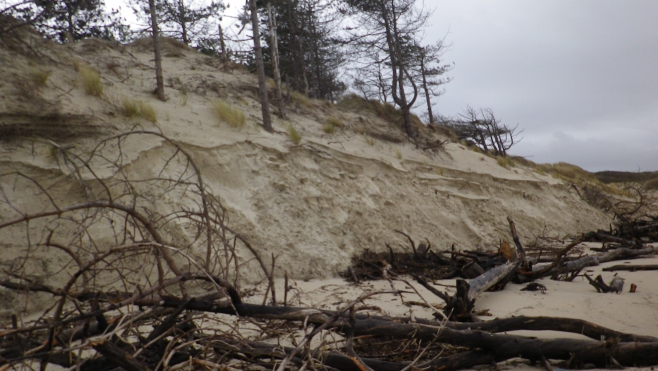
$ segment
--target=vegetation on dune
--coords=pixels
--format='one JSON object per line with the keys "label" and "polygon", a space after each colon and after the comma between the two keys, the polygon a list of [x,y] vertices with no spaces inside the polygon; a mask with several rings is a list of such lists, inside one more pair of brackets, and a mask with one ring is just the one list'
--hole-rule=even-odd
{"label": "vegetation on dune", "polygon": [[232,127],[237,128],[241,128],[245,125],[246,119],[244,113],[240,110],[232,106],[226,102],[221,100],[212,102],[212,109],[213,113],[217,118],[219,123],[223,122],[227,123]]}
{"label": "vegetation on dune", "polygon": [[300,143],[302,138],[300,133],[296,130],[292,124],[288,124],[287,128],[287,132],[289,137],[295,144],[299,144]]}
{"label": "vegetation on dune", "polygon": [[634,182],[658,182],[658,171],[652,172],[631,172],[609,171],[594,172],[593,175],[603,183],[611,183]]}
{"label": "vegetation on dune", "polygon": [[[355,94],[347,94],[338,101],[338,106],[351,111],[365,113],[372,113],[378,117],[402,127],[404,118],[403,117],[403,112],[390,103],[384,103],[380,101],[371,99],[366,99]],[[424,125],[418,116],[412,113],[411,117],[414,128],[422,128]]]}
{"label": "vegetation on dune", "polygon": [[86,94],[98,97],[102,97],[104,91],[104,87],[101,80],[100,73],[91,67],[86,65],[80,65],[79,68],[79,73],[82,85],[86,93]]}

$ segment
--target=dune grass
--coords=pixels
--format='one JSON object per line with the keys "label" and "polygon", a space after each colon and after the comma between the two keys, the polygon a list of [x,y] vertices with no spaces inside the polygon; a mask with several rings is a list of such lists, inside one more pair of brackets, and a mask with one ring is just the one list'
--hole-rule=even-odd
{"label": "dune grass", "polygon": [[298,131],[296,130],[292,124],[288,124],[287,131],[289,137],[295,144],[299,144],[300,143],[302,138]]}
{"label": "dune grass", "polygon": [[245,125],[246,119],[244,113],[240,110],[232,106],[226,102],[221,100],[212,102],[212,109],[213,113],[218,119],[219,123],[224,122],[228,123],[232,127],[237,128],[241,128]]}
{"label": "dune grass", "polygon": [[102,97],[104,89],[100,76],[100,73],[92,68],[85,65],[81,65],[78,69],[80,76],[82,85],[86,93],[86,94],[98,97]]}
{"label": "dune grass", "polygon": [[28,71],[28,75],[30,79],[35,86],[41,87],[45,86],[50,76],[51,72],[52,71],[48,71],[42,70],[38,68],[31,68],[29,72]]}
{"label": "dune grass", "polygon": [[[383,103],[377,100],[369,100],[354,94],[350,94],[341,98],[338,104],[342,108],[351,110],[357,112],[370,112],[387,121],[401,126],[404,121],[402,111],[398,109],[393,105],[389,103]],[[412,125],[416,128],[422,128],[424,125],[418,116],[412,113],[411,117]]]}
{"label": "dune grass", "polygon": [[342,128],[345,126],[344,122],[340,119],[333,116],[328,116],[326,122],[327,124],[331,124],[332,126]]}
{"label": "dune grass", "polygon": [[151,122],[156,123],[157,121],[157,116],[156,112],[154,108],[150,103],[143,101],[138,101],[139,110],[141,116]]}
{"label": "dune grass", "polygon": [[155,109],[150,103],[143,101],[124,96],[119,99],[109,99],[124,117],[132,118],[135,117],[141,117],[153,123],[157,123],[157,115]]}
{"label": "dune grass", "polygon": [[299,104],[309,108],[313,107],[314,105],[313,101],[304,94],[291,89],[290,93],[291,99]]}
{"label": "dune grass", "polygon": [[335,126],[332,124],[328,122],[324,124],[323,129],[325,133],[329,134],[333,134],[335,131]]}

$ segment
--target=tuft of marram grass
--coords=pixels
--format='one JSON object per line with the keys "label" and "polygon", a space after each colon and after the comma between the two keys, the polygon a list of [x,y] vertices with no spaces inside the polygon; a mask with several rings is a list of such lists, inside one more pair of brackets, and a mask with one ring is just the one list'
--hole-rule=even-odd
{"label": "tuft of marram grass", "polygon": [[138,101],[138,105],[140,113],[141,116],[149,121],[153,123],[157,123],[157,115],[155,110],[151,104],[147,102],[143,101]]}
{"label": "tuft of marram grass", "polygon": [[119,111],[123,116],[131,118],[134,117],[141,117],[153,123],[157,123],[157,115],[155,110],[151,104],[147,102],[139,100],[134,99],[124,96],[119,104],[115,104]]}
{"label": "tuft of marram grass", "polygon": [[304,94],[293,90],[291,90],[290,93],[291,99],[296,102],[302,105],[310,108],[314,106],[313,101]]}
{"label": "tuft of marram grass", "polygon": [[120,112],[123,116],[131,118],[132,117],[136,117],[140,115],[139,105],[137,101],[124,96],[118,108]]}
{"label": "tuft of marram grass", "polygon": [[496,160],[499,166],[504,167],[502,168],[507,168],[507,163],[504,157],[500,156],[498,156],[497,155]]}
{"label": "tuft of marram grass", "polygon": [[328,122],[324,125],[323,129],[326,133],[331,134],[333,134],[335,131],[335,126],[332,124]]}
{"label": "tuft of marram grass", "polygon": [[289,137],[295,144],[299,144],[301,140],[301,136],[298,131],[294,128],[292,124],[289,124],[287,128],[287,132],[289,136]]}
{"label": "tuft of marram grass", "polygon": [[400,160],[402,159],[402,153],[400,149],[399,148],[395,148],[395,150],[396,158]]}
{"label": "tuft of marram grass", "polygon": [[333,116],[329,116],[328,118],[327,116],[327,123],[332,125],[335,127],[343,128],[345,125],[343,121]]}
{"label": "tuft of marram grass", "polygon": [[103,95],[103,84],[102,84],[99,72],[86,65],[81,65],[78,69],[81,79],[81,81],[86,93],[93,96],[100,97]]}
{"label": "tuft of marram grass", "polygon": [[33,84],[37,86],[41,87],[45,86],[48,80],[51,73],[50,71],[46,71],[36,68],[32,68],[29,72],[29,77]]}
{"label": "tuft of marram grass", "polygon": [[220,123],[224,122],[228,123],[231,127],[238,128],[242,128],[245,124],[246,121],[244,113],[240,110],[221,100],[212,102],[212,110],[214,114],[218,119]]}

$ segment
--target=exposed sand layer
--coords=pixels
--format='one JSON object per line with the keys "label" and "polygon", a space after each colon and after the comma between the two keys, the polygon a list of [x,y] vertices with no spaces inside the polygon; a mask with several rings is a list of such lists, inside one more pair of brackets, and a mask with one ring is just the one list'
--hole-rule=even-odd
{"label": "exposed sand layer", "polygon": [[[91,147],[98,138],[135,128],[159,131],[179,143],[193,156],[207,184],[229,210],[230,226],[246,236],[266,257],[275,254],[281,267],[274,272],[280,277],[285,269],[296,278],[333,277],[345,268],[351,256],[365,249],[384,249],[387,242],[398,250],[408,245],[394,229],[405,231],[418,241],[428,238],[439,250],[455,244],[459,249],[498,244],[499,239],[509,239],[506,216],[513,218],[523,239],[529,241],[539,234],[568,235],[607,226],[611,217],[584,203],[570,187],[555,179],[521,167],[503,168],[496,160],[453,143],[446,144],[444,152],[422,151],[405,141],[401,129],[367,113],[346,111],[326,102],[312,101],[292,104],[286,121],[274,116],[275,134],[259,129],[260,109],[255,94],[256,79],[238,67],[225,68],[216,60],[199,54],[172,42],[164,42],[164,70],[168,102],[159,102],[149,93],[153,85],[152,56],[142,42],[126,47],[96,40],[89,40],[65,46],[43,42],[35,47],[47,56],[41,59],[30,58],[5,49],[0,50],[1,84],[0,116],[4,125],[33,123],[31,134],[83,149]],[[0,169],[28,171],[37,178],[55,175],[61,170],[42,144],[20,139],[5,141],[0,148]],[[153,173],[153,164],[165,156],[162,139],[144,136],[123,144],[124,170],[131,177]],[[211,102],[222,99],[243,111],[248,119],[244,128],[233,128],[214,117]],[[85,63],[100,71],[105,90],[103,99],[84,94],[77,69]],[[124,97],[149,103],[158,115],[156,125],[142,118],[122,116],[118,109]],[[57,123],[36,120],[47,113],[62,119],[77,117],[69,123],[72,137],[47,137]],[[36,69],[51,71],[44,87],[32,87],[29,76]],[[346,125],[331,135],[322,130],[328,116],[339,118]],[[173,197],[158,205],[162,210],[185,206],[181,198]],[[293,143],[285,132],[290,124],[303,136],[299,144]],[[243,279],[252,282],[260,278],[258,269],[243,271]],[[35,208],[25,196],[21,201],[27,210]],[[190,238],[180,229],[172,238]],[[247,251],[239,251],[244,261],[252,258]],[[71,192],[69,200],[73,203],[81,195]],[[4,217],[17,215],[8,210]],[[395,139],[387,141],[374,136]]]}

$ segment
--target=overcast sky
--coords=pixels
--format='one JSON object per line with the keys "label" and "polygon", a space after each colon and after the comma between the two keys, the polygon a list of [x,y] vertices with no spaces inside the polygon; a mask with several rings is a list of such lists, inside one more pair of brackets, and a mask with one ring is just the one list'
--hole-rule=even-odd
{"label": "overcast sky", "polygon": [[658,167],[658,1],[566,0],[535,1],[519,0],[433,0],[424,3],[435,10],[427,33],[428,39],[446,36],[446,42],[452,45],[444,57],[445,62],[455,62],[455,67],[449,74],[454,80],[446,86],[446,93],[436,100],[436,107],[442,115],[454,115],[464,110],[466,106],[491,108],[503,123],[524,129],[522,141],[511,150],[513,154],[525,156],[536,162],[569,162],[590,170],[656,171]]}
{"label": "overcast sky", "polygon": [[[445,94],[435,100],[434,112],[451,117],[461,112],[469,105],[475,108],[491,108],[499,119],[510,127],[519,124],[523,139],[510,151],[540,163],[568,162],[590,170],[657,171],[658,165],[658,0],[424,0],[426,10],[433,10],[425,36],[427,44],[442,37],[451,46],[444,55],[444,62],[455,64],[449,76],[454,80],[445,86]],[[224,0],[231,5],[226,14],[234,14],[244,4],[245,0]]]}

